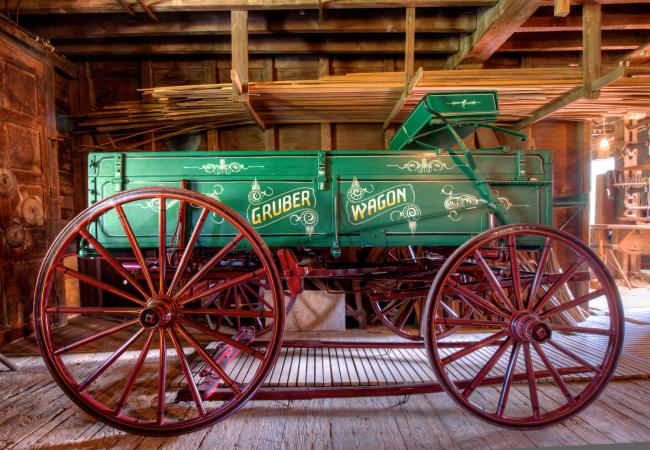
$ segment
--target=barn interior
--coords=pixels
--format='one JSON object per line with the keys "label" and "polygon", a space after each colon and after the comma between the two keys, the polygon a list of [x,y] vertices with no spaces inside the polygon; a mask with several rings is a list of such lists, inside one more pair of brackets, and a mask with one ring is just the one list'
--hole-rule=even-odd
{"label": "barn interior", "polygon": [[[517,448],[650,442],[650,302],[650,2],[639,0],[226,0],[6,0],[0,4],[0,393],[0,448],[202,447],[247,448]],[[120,314],[133,313],[120,301],[138,294],[132,287],[158,284],[171,292],[184,276],[181,269],[166,278],[141,267],[150,254],[111,260],[83,227],[82,212],[101,199],[100,180],[119,193],[134,185],[127,169],[131,159],[144,158],[143,179],[167,156],[210,152],[212,175],[239,177],[256,162],[238,163],[235,151],[246,157],[252,151],[297,161],[354,151],[395,154],[403,123],[434,94],[453,95],[458,92],[495,93],[499,106],[488,126],[477,126],[449,145],[453,151],[507,148],[520,167],[527,153],[548,150],[550,199],[534,194],[548,209],[548,223],[587,245],[577,263],[553,257],[556,271],[546,286],[562,319],[551,328],[562,339],[547,361],[540,350],[531,357],[524,331],[507,354],[505,344],[468,356],[452,377],[476,366],[478,383],[500,370],[502,379],[516,378],[509,398],[510,382],[481,387],[479,404],[498,411],[482,422],[476,405],[463,404],[477,386],[449,396],[460,384],[442,381],[438,373],[455,358],[427,338],[425,308],[450,307],[433,301],[432,279],[415,294],[394,294],[410,285],[407,277],[376,285],[365,273],[353,279],[348,272],[371,262],[390,271],[424,261],[454,258],[452,251],[418,244],[343,246],[336,257],[324,245],[303,245],[288,256],[268,240],[281,281],[277,290],[288,308],[281,350],[278,309],[270,306],[273,280],[227,291],[218,312],[259,301],[247,314],[222,321],[202,303],[203,323],[178,327],[178,335],[133,334]],[[199,416],[186,422],[171,405],[160,405],[153,355],[166,353],[169,385],[177,387],[176,399]],[[531,427],[541,421],[528,365],[548,368],[536,383],[540,401],[549,405],[548,429],[499,428],[507,403]],[[110,414],[83,396],[104,375],[110,385],[130,378]],[[453,335],[469,316],[452,304],[454,318],[433,326]],[[556,282],[581,267],[585,276],[561,294],[551,295]],[[67,389],[60,356],[64,354],[70,367],[90,370]],[[132,389],[131,403],[152,404],[130,422],[119,422]],[[159,257],[157,268],[177,264],[201,272],[180,254]],[[533,299],[535,266],[525,268],[529,281],[515,281],[514,262],[506,286],[528,282],[527,295]],[[420,175],[437,171],[425,165],[433,147],[413,162]],[[79,233],[79,246],[69,251],[59,232]],[[175,315],[177,310],[155,297],[155,313]],[[53,303],[35,309],[35,300],[47,290]],[[143,211],[157,221],[163,208],[158,203]],[[473,326],[496,325],[488,310]],[[554,414],[567,408],[576,414],[557,424]],[[102,171],[104,158],[116,158],[110,177]],[[279,162],[275,177],[291,177],[291,161],[284,170]],[[188,188],[188,180],[181,176],[168,186]],[[304,275],[299,293],[292,292],[291,281]],[[219,406],[202,406],[207,390]],[[264,196],[264,180],[255,178],[253,186]],[[450,212],[446,224],[453,230],[458,213]],[[61,256],[51,275],[42,268]],[[211,185],[212,199],[223,200],[222,192]],[[523,180],[521,172],[498,189]],[[608,293],[608,272],[618,288]],[[461,302],[482,302],[466,292]],[[558,240],[556,252],[574,244]],[[496,303],[503,291],[490,285]],[[430,367],[437,350],[439,369]],[[372,187],[355,186],[370,195]],[[614,304],[619,292],[623,309]]]}

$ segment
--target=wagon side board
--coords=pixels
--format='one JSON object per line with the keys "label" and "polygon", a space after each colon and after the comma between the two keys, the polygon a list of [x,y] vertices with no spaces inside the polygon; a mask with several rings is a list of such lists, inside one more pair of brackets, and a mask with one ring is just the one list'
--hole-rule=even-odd
{"label": "wagon side board", "polygon": [[[151,186],[183,186],[223,202],[244,217],[272,247],[326,247],[416,245],[457,246],[494,225],[486,199],[482,198],[475,182],[468,178],[461,158],[447,152],[418,151],[409,150],[396,152],[372,151],[184,152],[163,152],[92,153],[89,157],[89,204],[123,190]],[[552,224],[552,159],[549,151],[509,151],[493,149],[473,151],[474,158],[482,179],[487,181],[512,223]],[[149,201],[131,204],[124,209],[142,247],[156,247],[159,203]],[[128,242],[117,217],[108,213],[91,231],[103,245],[113,248],[128,247]],[[219,217],[209,217],[197,245],[205,247],[221,246],[235,234],[234,230]],[[170,200],[167,204],[167,228],[170,238],[177,224],[178,203]],[[191,207],[186,210],[186,221],[192,226],[200,214],[199,209]]]}

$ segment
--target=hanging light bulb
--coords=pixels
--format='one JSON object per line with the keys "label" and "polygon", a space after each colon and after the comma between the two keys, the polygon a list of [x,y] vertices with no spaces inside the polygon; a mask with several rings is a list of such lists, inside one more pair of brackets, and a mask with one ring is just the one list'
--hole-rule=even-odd
{"label": "hanging light bulb", "polygon": [[600,150],[604,151],[609,150],[610,146],[608,139],[604,136],[600,139],[599,146]]}

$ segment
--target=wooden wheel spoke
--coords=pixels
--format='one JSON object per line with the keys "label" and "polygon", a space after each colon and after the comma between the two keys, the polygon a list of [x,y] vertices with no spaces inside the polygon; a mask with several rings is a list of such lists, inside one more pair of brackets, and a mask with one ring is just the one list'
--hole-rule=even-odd
{"label": "wooden wheel spoke", "polygon": [[110,308],[112,307],[70,307],[50,306],[46,308],[46,313],[51,314],[138,314],[142,311],[140,308],[118,307]]}
{"label": "wooden wheel spoke", "polygon": [[576,400],[570,392],[565,382],[560,374],[553,364],[552,364],[543,350],[540,344],[534,342],[532,343],[537,353],[542,360],[545,366],[552,376],[561,391],[570,404],[575,404]]}
{"label": "wooden wheel spoke", "polygon": [[515,236],[512,235],[508,237],[508,244],[510,260],[511,269],[512,287],[514,294],[516,306],[520,310],[524,309],[521,293],[519,266],[517,254],[516,240]]}
{"label": "wooden wheel spoke", "polygon": [[465,299],[466,302],[470,304],[474,309],[485,310],[502,317],[508,317],[511,315],[504,311],[497,306],[482,298],[461,285],[456,283],[455,281],[449,280],[449,285],[452,290]]}
{"label": "wooden wheel spoke", "polygon": [[584,359],[571,350],[568,349],[556,341],[552,339],[547,342],[555,348],[567,356],[585,367],[589,369],[596,374],[600,374],[602,371],[602,369],[593,365],[589,362]]}
{"label": "wooden wheel spoke", "polygon": [[156,294],[156,290],[145,258],[134,234],[131,226],[121,205],[117,205],[115,209],[124,231],[137,261],[140,266],[152,296]]}
{"label": "wooden wheel spoke", "polygon": [[190,287],[194,285],[200,280],[215,266],[221,262],[226,255],[244,238],[243,234],[239,233],[221,249],[189,280],[183,285],[175,295],[176,298],[180,298]]}
{"label": "wooden wheel spoke", "polygon": [[219,376],[230,388],[237,396],[241,391],[236,382],[230,378],[217,362],[213,360],[196,340],[182,325],[178,324],[177,327],[179,332],[195,350],[199,355],[210,367],[216,371]]}
{"label": "wooden wheel spoke", "polygon": [[599,297],[606,294],[606,290],[602,288],[587,294],[583,295],[571,301],[563,303],[547,311],[540,316],[542,320],[550,317],[560,313],[569,309],[575,307]]}
{"label": "wooden wheel spoke", "polygon": [[571,278],[577,271],[583,263],[585,258],[579,256],[578,260],[573,263],[553,284],[545,293],[543,297],[539,301],[533,308],[533,312],[537,312],[541,311],[548,300],[555,295],[555,294],[560,288],[564,284],[571,279]]}
{"label": "wooden wheel spoke", "polygon": [[87,378],[80,384],[78,386],[78,391],[83,391],[91,384],[113,364],[138,338],[145,330],[145,328],[142,328],[139,330],[121,346],[108,358]]}
{"label": "wooden wheel spoke", "polygon": [[576,333],[593,334],[610,336],[614,333],[611,329],[605,328],[601,328],[583,327],[577,326],[561,325],[551,324],[550,326],[553,331]]}
{"label": "wooden wheel spoke", "polygon": [[160,197],[159,202],[159,224],[158,237],[159,243],[158,248],[159,258],[159,294],[162,295],[165,291],[165,281],[167,264],[166,243],[167,236],[166,235],[166,197]]}
{"label": "wooden wheel spoke", "polygon": [[173,329],[168,329],[168,333],[175,349],[185,378],[188,384],[190,392],[200,416],[202,417],[206,415],[206,410],[191,371],[183,350]]}
{"label": "wooden wheel spoke", "polygon": [[181,309],[180,314],[197,315],[201,315],[205,314],[209,315],[228,316],[254,318],[271,318],[275,315],[272,311],[262,310],[241,310],[226,308],[194,308],[190,309]]}
{"label": "wooden wheel spoke", "polygon": [[508,298],[500,283],[485,260],[478,250],[474,254],[474,255],[487,279],[487,280],[495,294],[504,305],[512,312],[515,310],[514,306]]}
{"label": "wooden wheel spoke", "polygon": [[157,424],[162,425],[164,421],[165,400],[166,388],[167,358],[166,338],[164,329],[160,328],[158,331],[160,344],[159,357],[158,374],[157,397],[157,404],[156,408],[157,416]]}
{"label": "wooden wheel spoke", "polygon": [[182,300],[179,303],[183,305],[201,298],[212,295],[225,289],[228,289],[252,280],[252,279],[259,278],[265,275],[266,271],[264,268],[259,269],[221,283],[211,288],[209,288]]}
{"label": "wooden wheel spoke", "polygon": [[261,288],[261,284],[253,282],[249,283],[246,283],[242,284],[243,288],[247,290],[261,302],[269,311],[267,312],[271,315],[268,317],[272,317],[273,315],[272,311],[275,309],[274,306],[269,303],[265,300],[263,295],[260,295],[260,293],[254,290],[250,285],[251,284],[255,284],[259,287]]}
{"label": "wooden wheel spoke", "polygon": [[58,349],[54,353],[55,355],[59,355],[95,341],[104,337],[106,337],[131,326],[138,323],[138,318],[133,320],[129,321],[82,339],[73,343],[67,345]]}
{"label": "wooden wheel spoke", "polygon": [[83,227],[79,232],[79,233],[104,259],[107,262],[111,265],[111,267],[139,292],[144,298],[148,298],[149,295],[115,257],[102,245]]}
{"label": "wooden wheel spoke", "polygon": [[535,418],[539,418],[541,413],[540,409],[536,383],[535,373],[530,350],[530,346],[527,344],[523,345],[523,347],[529,392],[529,395],[534,419]]}
{"label": "wooden wheel spoke", "polygon": [[497,341],[508,334],[508,330],[503,330],[491,335],[460,350],[446,357],[441,359],[442,365],[446,365],[450,363],[466,356],[480,349]]}
{"label": "wooden wheel spoke", "polygon": [[457,313],[448,305],[442,300],[441,299],[440,304],[445,311],[449,314],[456,318],[458,318],[459,317]]}
{"label": "wooden wheel spoke", "polygon": [[509,346],[512,342],[512,338],[509,338],[503,341],[499,347],[468,385],[461,394],[468,399],[475,390],[482,382],[501,358]]}
{"label": "wooden wheel spoke", "polygon": [[404,326],[415,306],[415,302],[411,301],[406,301],[408,302],[404,302],[404,308],[396,318],[396,324],[397,328],[401,330]]}
{"label": "wooden wheel spoke", "polygon": [[80,281],[95,287],[104,291],[109,292],[143,306],[146,305],[144,301],[132,295],[106,283],[81,273],[75,270],[59,264],[54,269],[64,274],[75,278]]}
{"label": "wooden wheel spoke", "polygon": [[264,359],[264,354],[256,350],[217,331],[213,330],[191,320],[181,317],[179,319],[182,323],[186,324],[199,331],[220,341],[225,343],[261,360]]}
{"label": "wooden wheel spoke", "polygon": [[449,326],[457,326],[480,327],[493,327],[504,328],[509,324],[506,322],[493,321],[485,320],[464,319],[460,318],[458,319],[454,318],[436,318],[434,323]]}
{"label": "wooden wheel spoke", "polygon": [[[255,311],[257,310],[251,302],[241,285],[236,287],[239,289],[240,295],[244,300],[248,306],[250,310],[251,311]],[[264,327],[259,317],[255,317],[255,320],[260,330]]]}
{"label": "wooden wheel spoke", "polygon": [[122,394],[119,400],[116,408],[114,412],[116,416],[120,414],[127,402],[130,394],[134,386],[138,374],[145,360],[150,348],[155,332],[152,328],[149,334],[138,359],[128,379]]}
{"label": "wooden wheel spoke", "polygon": [[173,278],[167,290],[167,296],[172,296],[174,290],[186,268],[196,243],[201,233],[204,224],[209,214],[209,210],[204,207],[193,230],[190,238],[185,248]]}
{"label": "wooden wheel spoke", "polygon": [[506,406],[508,397],[512,382],[512,380],[516,370],[516,365],[519,353],[520,343],[516,342],[515,341],[508,363],[506,370],[506,374],[500,395],[498,403],[496,412],[498,416],[502,417],[505,411]]}
{"label": "wooden wheel spoke", "polygon": [[537,266],[530,289],[529,288],[528,297],[526,302],[526,306],[529,307],[534,303],[531,303],[535,300],[539,286],[542,280],[544,274],[544,270],[547,261],[550,254],[551,244],[551,238],[546,237],[544,247]]}

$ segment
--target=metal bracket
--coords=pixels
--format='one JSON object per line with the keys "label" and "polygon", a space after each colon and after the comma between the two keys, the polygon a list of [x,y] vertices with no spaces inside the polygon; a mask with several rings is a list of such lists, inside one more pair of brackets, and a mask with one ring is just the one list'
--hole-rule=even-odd
{"label": "metal bracket", "polygon": [[332,256],[337,257],[341,256],[341,251],[339,241],[339,225],[338,221],[339,211],[339,177],[332,180],[332,204],[333,208],[332,219],[332,245],[331,252]]}
{"label": "metal bracket", "polygon": [[112,181],[115,186],[115,192],[119,192],[123,190],[124,186],[124,172],[123,167],[124,159],[123,154],[119,153],[115,155],[114,166],[114,177]]}
{"label": "metal bracket", "polygon": [[526,157],[524,151],[520,150],[515,151],[516,159],[516,173],[513,179],[519,181],[523,180],[527,180],[526,167]]}
{"label": "metal bracket", "polygon": [[322,191],[326,189],[327,176],[326,169],[326,157],[325,152],[318,152],[318,160],[317,175],[318,191]]}
{"label": "metal bracket", "polygon": [[94,204],[97,200],[97,194],[98,196],[97,187],[97,181],[95,177],[89,177],[88,182],[89,204]]}

